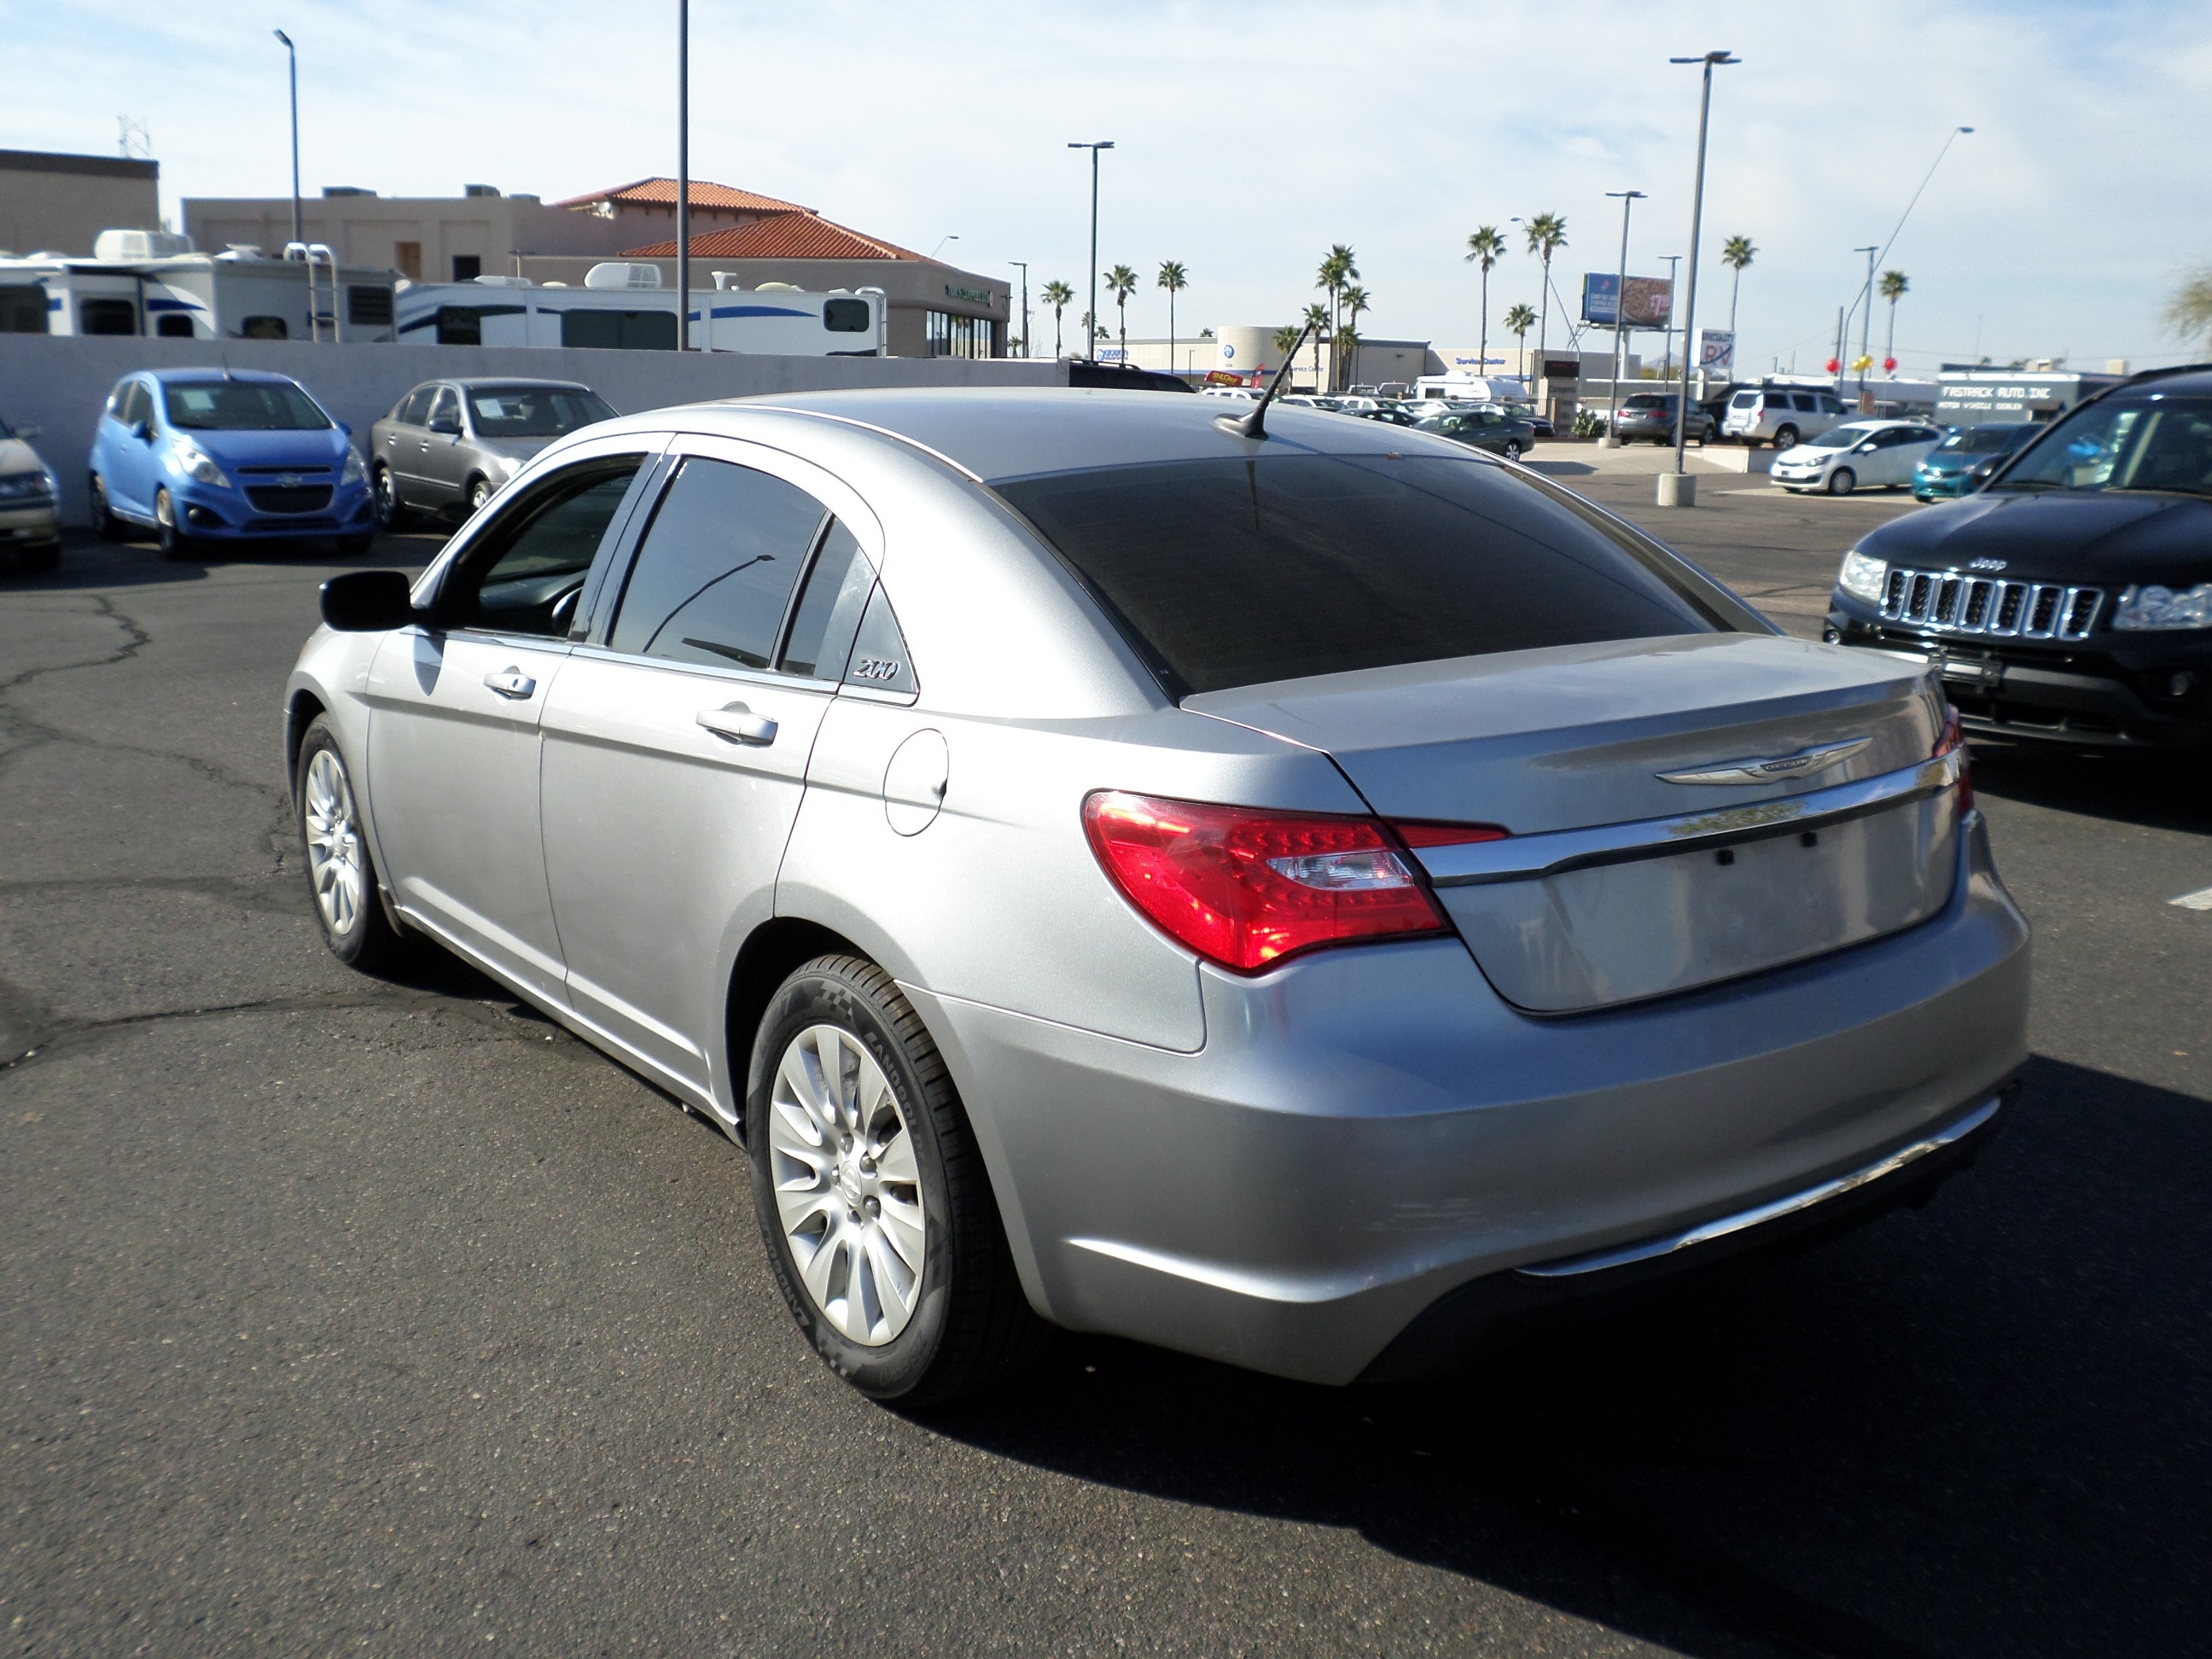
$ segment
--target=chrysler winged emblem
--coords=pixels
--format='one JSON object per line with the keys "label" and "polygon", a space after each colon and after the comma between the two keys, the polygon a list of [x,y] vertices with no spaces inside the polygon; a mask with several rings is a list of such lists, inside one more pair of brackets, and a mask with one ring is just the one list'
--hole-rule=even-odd
{"label": "chrysler winged emblem", "polygon": [[1783,757],[1750,758],[1656,775],[1667,782],[1688,785],[1737,786],[1775,781],[1815,775],[1832,769],[1869,745],[1873,739],[1863,736],[1831,745],[1812,747]]}

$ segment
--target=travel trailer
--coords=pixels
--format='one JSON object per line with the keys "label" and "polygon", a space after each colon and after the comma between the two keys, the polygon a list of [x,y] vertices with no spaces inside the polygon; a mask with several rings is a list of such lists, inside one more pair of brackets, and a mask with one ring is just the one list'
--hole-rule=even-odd
{"label": "travel trailer", "polygon": [[[406,284],[397,294],[396,337],[404,343],[560,346],[672,350],[678,346],[678,295],[662,286],[659,267],[644,263],[608,262],[591,267],[582,287],[533,283],[521,277],[484,276],[464,283]],[[715,272],[715,288],[691,293],[692,343],[698,349],[796,356],[887,356],[885,292],[876,288],[813,293],[773,282],[750,290],[728,284],[729,272]]]}
{"label": "travel trailer", "polygon": [[294,243],[281,258],[266,258],[259,248],[239,246],[213,255],[195,252],[189,238],[161,232],[124,229],[101,232],[90,258],[50,252],[0,258],[0,332],[198,338],[286,339],[363,342],[392,341],[396,274],[387,270],[338,266],[326,246]]}

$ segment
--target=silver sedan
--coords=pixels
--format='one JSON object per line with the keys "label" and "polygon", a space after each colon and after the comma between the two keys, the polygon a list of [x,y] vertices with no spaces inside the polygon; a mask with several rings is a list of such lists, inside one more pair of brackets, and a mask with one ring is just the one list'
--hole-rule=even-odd
{"label": "silver sedan", "polygon": [[1925,662],[1795,641],[1639,532],[1530,473],[1419,432],[1279,407],[1257,437],[1213,400],[1061,390],[850,392],[726,403],[619,419],[550,445],[412,583],[389,571],[337,577],[286,692],[285,738],[316,902],[331,949],[366,970],[434,941],[715,1121],[745,1148],[767,1253],[798,1323],[829,1364],[868,1395],[916,1405],[982,1386],[1018,1366],[1054,1326],[1110,1333],[1331,1384],[1408,1376],[1675,1270],[1921,1198],[1990,1133],[2025,1051],[2028,930],[1996,874],[1954,720]]}

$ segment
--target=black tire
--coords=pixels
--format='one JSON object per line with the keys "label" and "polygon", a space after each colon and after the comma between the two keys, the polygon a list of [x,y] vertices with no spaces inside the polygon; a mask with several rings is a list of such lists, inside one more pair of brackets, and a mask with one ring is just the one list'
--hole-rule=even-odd
{"label": "black tire", "polygon": [[495,492],[495,489],[489,480],[480,476],[473,476],[467,483],[464,494],[466,517],[472,518],[483,510]]}
{"label": "black tire", "polygon": [[111,511],[103,480],[94,472],[89,481],[90,509],[89,514],[91,526],[98,539],[106,542],[120,541],[126,533],[126,526]]}
{"label": "black tire", "polygon": [[1522,453],[1522,446],[1516,441],[1508,441],[1503,447],[1501,453],[1510,462],[1519,463]]}
{"label": "black tire", "polygon": [[335,539],[336,550],[341,557],[349,558],[358,557],[368,552],[374,545],[374,538],[372,532],[338,536]]}
{"label": "black tire", "polygon": [[1853,492],[1856,483],[1855,472],[1849,467],[1838,467],[1830,473],[1826,486],[1827,493],[1836,496],[1848,495]]}
{"label": "black tire", "polygon": [[1793,447],[1798,443],[1800,435],[1794,425],[1785,425],[1778,429],[1773,441],[1774,447],[1778,451],[1784,451]]}
{"label": "black tire", "polygon": [[379,528],[388,532],[403,529],[410,520],[410,512],[398,496],[396,485],[389,468],[379,465],[373,472],[371,490],[376,523]]}
{"label": "black tire", "polygon": [[20,559],[24,570],[33,573],[50,573],[58,567],[62,550],[58,542],[49,544],[27,546],[20,549]]}
{"label": "black tire", "polygon": [[197,550],[195,539],[185,532],[178,520],[173,499],[166,489],[157,490],[155,505],[158,544],[162,556],[172,561],[191,557]]}
{"label": "black tire", "polygon": [[[805,963],[784,981],[762,1019],[752,1054],[745,1124],[756,1209],[772,1272],[794,1320],[826,1364],[863,1395],[902,1409],[917,1409],[978,1391],[1006,1379],[1036,1357],[1049,1339],[1049,1328],[1031,1310],[1018,1280],[975,1138],[939,1051],[916,1012],[888,975],[871,962],[848,956],[825,956]],[[880,1346],[861,1346],[835,1327],[806,1286],[779,1213],[770,1118],[776,1075],[786,1053],[802,1033],[819,1025],[833,1025],[866,1049],[889,1083],[915,1154],[925,1243],[914,1308],[903,1328]]]}
{"label": "black tire", "polygon": [[[366,973],[383,973],[398,966],[416,951],[417,937],[395,927],[380,898],[378,871],[361,827],[361,810],[352,774],[327,715],[316,717],[303,736],[293,777],[294,820],[302,839],[302,864],[316,916],[330,950],[342,963]],[[315,757],[326,753],[333,758],[344,787],[361,884],[358,899],[337,921],[321,893],[322,872],[313,848],[321,827],[313,821]]]}

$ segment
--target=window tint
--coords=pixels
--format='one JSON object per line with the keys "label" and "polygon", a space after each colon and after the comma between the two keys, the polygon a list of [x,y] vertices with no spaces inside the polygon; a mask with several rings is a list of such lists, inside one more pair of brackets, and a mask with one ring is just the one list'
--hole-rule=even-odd
{"label": "window tint", "polygon": [[577,308],[562,313],[561,321],[562,346],[583,348],[675,350],[678,342],[678,326],[674,311],[619,311]]}
{"label": "window tint", "polygon": [[421,386],[410,392],[394,410],[392,418],[398,423],[417,426],[424,424],[429,403],[435,389],[429,386]]}
{"label": "window tint", "polygon": [[847,684],[890,692],[914,693],[919,686],[903,636],[883,589],[878,585],[870,598],[843,677]]}
{"label": "window tint", "polygon": [[577,595],[643,459],[631,456],[583,464],[562,473],[500,516],[483,538],[489,568],[472,554],[447,611],[453,625],[558,636],[568,634]]}
{"label": "window tint", "polygon": [[1711,631],[1717,623],[1694,603],[1662,552],[1579,508],[1561,493],[1469,459],[1289,456],[1135,465],[1007,481],[996,488],[1038,528],[1116,617],[1172,696],[1320,674],[1540,647]]}
{"label": "window tint", "polygon": [[823,310],[823,325],[826,331],[839,332],[866,332],[870,327],[870,307],[865,300],[840,298],[825,301]]}
{"label": "window tint", "polygon": [[226,380],[166,385],[163,393],[167,422],[172,427],[191,430],[318,430],[330,428],[331,422],[306,392],[287,381]]}
{"label": "window tint", "polygon": [[769,667],[787,599],[825,515],[820,503],[793,485],[754,470],[696,456],[687,459],[663,497],[633,566],[609,641],[615,650],[695,663]]}
{"label": "window tint", "polygon": [[833,520],[817,556],[796,611],[780,665],[785,672],[825,679],[842,678],[874,578],[873,569],[848,529]]}
{"label": "window tint", "polygon": [[118,298],[93,298],[80,301],[78,307],[78,332],[91,336],[133,336],[138,332],[137,305],[131,300]]}

